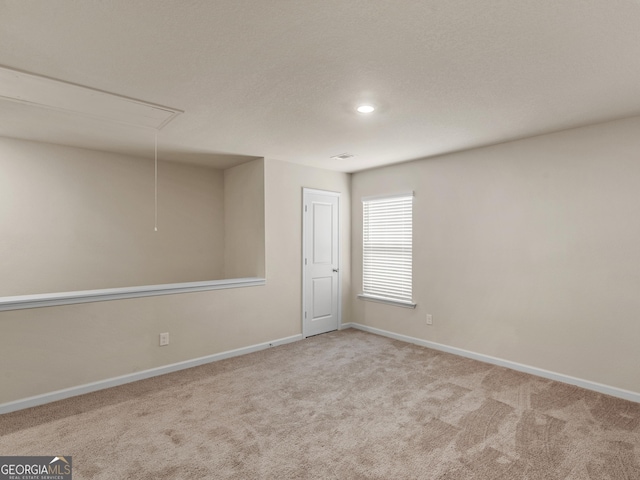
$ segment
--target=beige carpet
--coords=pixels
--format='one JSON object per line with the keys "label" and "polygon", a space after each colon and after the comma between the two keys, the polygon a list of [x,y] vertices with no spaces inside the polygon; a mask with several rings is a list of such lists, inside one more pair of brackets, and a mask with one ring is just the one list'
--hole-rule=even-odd
{"label": "beige carpet", "polygon": [[74,479],[271,479],[306,478],[329,479],[640,479],[640,405],[498,367],[353,330],[345,330],[232,359],[19,412],[0,416],[0,455],[73,455]]}

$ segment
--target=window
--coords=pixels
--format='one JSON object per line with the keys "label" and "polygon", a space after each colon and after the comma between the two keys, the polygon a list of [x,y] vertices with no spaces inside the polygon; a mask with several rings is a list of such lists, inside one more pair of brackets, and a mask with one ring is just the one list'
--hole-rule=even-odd
{"label": "window", "polygon": [[360,297],[413,308],[415,305],[412,300],[412,216],[413,192],[399,195],[363,198],[363,292]]}

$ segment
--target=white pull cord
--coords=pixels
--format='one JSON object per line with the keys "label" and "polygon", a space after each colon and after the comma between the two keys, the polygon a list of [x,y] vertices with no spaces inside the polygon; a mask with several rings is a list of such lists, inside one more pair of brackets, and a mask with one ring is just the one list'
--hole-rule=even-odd
{"label": "white pull cord", "polygon": [[155,155],[155,164],[154,187],[154,202],[155,206],[154,227],[154,231],[157,232],[158,230],[158,224],[157,220],[158,214],[158,183],[157,178],[158,170],[157,149],[158,135],[156,130],[155,137],[154,153]]}

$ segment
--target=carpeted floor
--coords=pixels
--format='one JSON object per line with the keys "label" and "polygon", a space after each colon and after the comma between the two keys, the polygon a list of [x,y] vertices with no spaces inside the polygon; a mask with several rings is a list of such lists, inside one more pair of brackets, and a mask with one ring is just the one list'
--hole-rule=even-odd
{"label": "carpeted floor", "polygon": [[0,455],[72,455],[75,480],[84,479],[444,479],[640,479],[640,405],[525,374],[355,330],[346,330],[187,370],[22,411],[0,416]]}

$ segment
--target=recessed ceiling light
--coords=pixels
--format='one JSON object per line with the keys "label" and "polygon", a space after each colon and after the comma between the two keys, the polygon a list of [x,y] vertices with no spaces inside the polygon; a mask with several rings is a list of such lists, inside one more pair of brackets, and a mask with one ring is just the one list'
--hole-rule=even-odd
{"label": "recessed ceiling light", "polygon": [[347,153],[344,153],[330,157],[330,159],[337,160],[344,160],[355,157],[355,155],[353,154]]}
{"label": "recessed ceiling light", "polygon": [[359,105],[356,110],[360,113],[372,113],[375,109],[376,108],[370,105]]}

